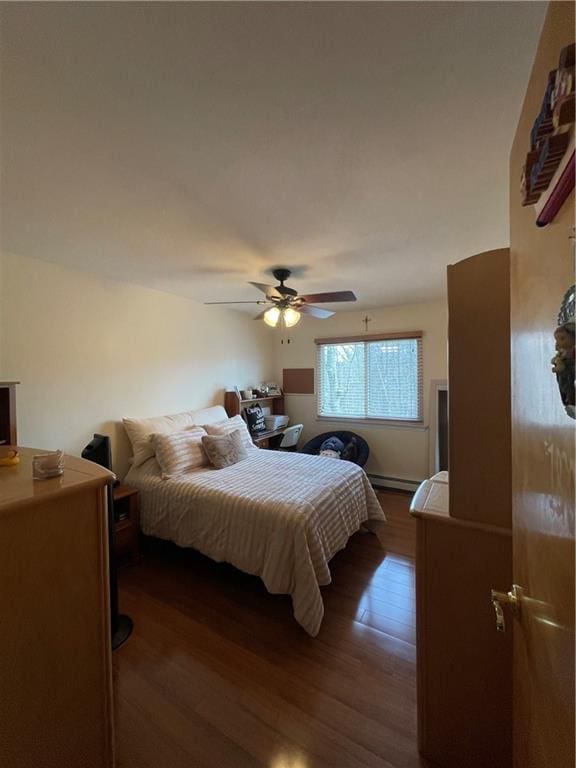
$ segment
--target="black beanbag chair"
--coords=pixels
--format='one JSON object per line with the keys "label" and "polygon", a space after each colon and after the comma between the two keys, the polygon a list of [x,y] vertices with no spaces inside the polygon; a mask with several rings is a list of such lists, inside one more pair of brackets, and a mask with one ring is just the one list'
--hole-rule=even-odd
{"label": "black beanbag chair", "polygon": [[[313,438],[304,445],[300,452],[312,455],[317,455],[323,449],[337,450],[341,455],[341,459],[348,460],[364,468],[369,455],[369,447],[366,441],[360,436],[355,433],[348,431],[336,431],[323,433]],[[334,442],[333,445],[343,445],[342,449],[336,448],[336,449],[324,444],[328,441],[335,437],[338,443]]]}

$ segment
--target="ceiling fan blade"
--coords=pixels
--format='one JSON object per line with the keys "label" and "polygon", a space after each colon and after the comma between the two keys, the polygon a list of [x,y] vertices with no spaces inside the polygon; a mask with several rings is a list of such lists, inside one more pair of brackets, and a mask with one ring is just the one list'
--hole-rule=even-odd
{"label": "ceiling fan blade", "polygon": [[253,300],[251,301],[216,301],[204,302],[205,305],[214,305],[235,304],[255,304],[259,305],[271,303],[264,300]]}
{"label": "ceiling fan blade", "polygon": [[280,300],[284,298],[282,294],[273,286],[268,285],[250,281],[248,282],[259,290],[266,294],[267,298],[272,298]]}
{"label": "ceiling fan blade", "polygon": [[325,319],[335,314],[334,312],[330,311],[317,307],[316,307],[307,304],[297,307],[297,311],[302,314],[309,315],[318,319]]}
{"label": "ceiling fan blade", "polygon": [[343,302],[356,301],[356,295],[351,291],[341,291],[337,292],[327,292],[300,296],[297,298],[308,303],[320,303]]}

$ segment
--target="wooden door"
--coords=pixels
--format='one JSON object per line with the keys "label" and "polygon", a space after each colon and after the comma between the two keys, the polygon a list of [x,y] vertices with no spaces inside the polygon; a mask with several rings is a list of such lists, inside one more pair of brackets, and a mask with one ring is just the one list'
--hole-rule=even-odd
{"label": "wooden door", "polygon": [[528,148],[530,128],[540,106],[549,71],[556,67],[560,50],[574,39],[574,4],[558,2],[549,6],[511,157],[511,305],[513,564],[514,582],[524,589],[519,620],[514,622],[514,768],[574,768],[574,428],[576,423],[567,413],[561,401],[556,380],[550,365],[555,345],[554,332],[562,299],[574,280],[574,256],[569,234],[574,222],[574,194],[568,199],[554,222],[541,230],[535,226],[533,206],[521,208],[519,184],[521,169]]}

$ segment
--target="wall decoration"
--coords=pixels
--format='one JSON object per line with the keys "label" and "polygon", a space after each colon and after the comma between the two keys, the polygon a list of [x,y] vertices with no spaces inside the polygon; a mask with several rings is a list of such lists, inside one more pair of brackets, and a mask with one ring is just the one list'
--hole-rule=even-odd
{"label": "wall decoration", "polygon": [[575,112],[575,44],[562,48],[557,69],[550,72],[540,110],[531,130],[530,149],[527,155],[521,182],[522,205],[535,205],[537,226],[544,226],[553,220],[574,187],[574,151],[575,145],[574,134]]}
{"label": "wall decoration", "polygon": [[575,343],[575,308],[576,286],[573,285],[564,296],[557,320],[557,327],[554,332],[555,346],[555,354],[551,361],[552,365],[552,371],[556,376],[562,401],[569,416],[576,419],[576,409],[575,354],[576,350]]}
{"label": "wall decoration", "polygon": [[368,325],[372,320],[373,319],[367,316],[369,315],[367,315],[363,318],[362,322],[365,326],[365,331],[368,332]]}
{"label": "wall decoration", "polygon": [[299,369],[283,369],[283,389],[286,394],[314,394],[314,368],[301,368]]}

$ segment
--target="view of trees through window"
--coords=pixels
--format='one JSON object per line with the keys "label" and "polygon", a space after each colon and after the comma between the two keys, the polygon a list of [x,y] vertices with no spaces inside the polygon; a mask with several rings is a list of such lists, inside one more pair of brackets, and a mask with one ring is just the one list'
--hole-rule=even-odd
{"label": "view of trees through window", "polygon": [[418,421],[422,419],[421,407],[422,374],[421,369],[421,338],[405,338],[401,339],[386,339],[363,342],[324,344],[318,345],[318,415],[336,417]]}

